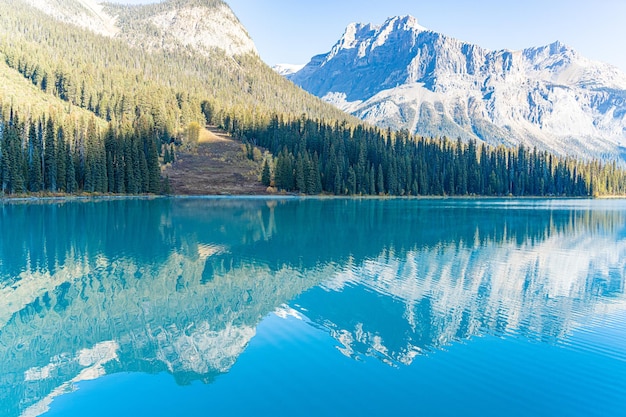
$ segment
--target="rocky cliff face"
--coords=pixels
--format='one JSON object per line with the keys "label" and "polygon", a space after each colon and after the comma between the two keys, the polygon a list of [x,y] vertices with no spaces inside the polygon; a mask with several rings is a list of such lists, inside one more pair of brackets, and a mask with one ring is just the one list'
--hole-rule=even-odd
{"label": "rocky cliff face", "polygon": [[26,3],[32,6],[62,22],[69,23],[87,29],[104,36],[113,37],[119,32],[115,16],[106,12],[104,7],[93,0],[22,0]]}
{"label": "rocky cliff face", "polygon": [[584,157],[621,158],[626,139],[626,75],[610,65],[588,60],[569,47],[558,42],[546,46],[518,51],[492,51],[425,29],[411,16],[390,18],[381,26],[351,24],[329,53],[314,57],[303,69],[287,77],[308,91],[365,120],[383,127],[408,130],[426,136],[444,136],[480,139],[492,145],[502,144],[513,145],[521,143],[562,154],[571,154]]}

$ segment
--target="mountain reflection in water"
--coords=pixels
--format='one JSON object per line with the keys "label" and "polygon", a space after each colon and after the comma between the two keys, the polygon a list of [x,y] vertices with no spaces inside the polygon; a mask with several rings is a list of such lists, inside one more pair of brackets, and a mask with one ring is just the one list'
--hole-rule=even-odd
{"label": "mountain reflection in water", "polygon": [[76,383],[119,372],[169,373],[183,386],[197,380],[209,383],[230,370],[256,333],[257,324],[274,311],[297,313],[335,337],[340,352],[350,357],[372,356],[394,366],[410,365],[416,356],[435,351],[450,343],[482,335],[517,336],[554,344],[565,343],[573,329],[599,315],[626,310],[624,279],[626,272],[626,211],[616,202],[520,200],[282,199],[141,199],[32,203],[11,202],[1,205],[0,276],[0,414],[4,416],[41,415],[56,396],[73,390]]}

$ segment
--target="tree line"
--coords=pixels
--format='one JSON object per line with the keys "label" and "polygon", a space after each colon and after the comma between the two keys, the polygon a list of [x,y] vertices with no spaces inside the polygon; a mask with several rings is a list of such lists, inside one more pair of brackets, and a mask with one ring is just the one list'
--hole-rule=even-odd
{"label": "tree line", "polygon": [[626,195],[626,173],[614,163],[603,164],[598,161],[585,162],[569,157],[558,157],[548,152],[521,145],[515,148],[494,147],[472,140],[468,141],[426,138],[410,134],[406,131],[392,132],[362,125],[354,127],[341,122],[325,122],[304,117],[288,120],[276,115],[264,126],[243,128],[242,139],[266,148],[276,156],[271,167],[267,163],[263,177],[267,183],[272,180],[267,171],[273,172],[273,183],[280,190],[310,194],[328,193],[338,195],[459,196],[477,195],[492,196],[576,196]]}
{"label": "tree line", "polygon": [[78,193],[82,192],[139,194],[167,192],[167,182],[161,179],[159,155],[161,140],[149,116],[139,117],[134,124],[116,128],[110,124],[104,131],[97,125],[95,116],[87,120],[68,117],[63,119],[52,115],[37,119],[20,117],[17,111],[11,109],[0,114],[0,190],[1,194],[46,193]]}
{"label": "tree line", "polygon": [[[260,119],[251,124],[240,122],[234,115],[226,117],[231,131],[249,146],[255,145],[268,149],[274,156],[265,160],[261,181],[281,190],[306,194],[428,196],[593,196],[626,194],[626,173],[614,163],[603,164],[598,161],[585,162],[570,158],[560,158],[546,151],[519,146],[515,148],[494,147],[472,141],[426,138],[410,134],[406,131],[394,132],[363,125],[351,126],[344,122],[314,120],[304,116],[290,119],[275,114],[265,125]],[[139,114],[133,123],[109,123],[106,127],[94,117],[76,117],[71,114],[21,118],[15,109],[0,106],[0,152],[0,190],[2,194],[51,192],[70,193],[89,192],[131,194],[169,192],[167,180],[161,178],[161,163],[171,162],[176,156],[168,133],[158,129],[150,115]],[[211,123],[209,109],[204,102],[201,108]]]}
{"label": "tree line", "polygon": [[[83,192],[141,193],[167,190],[166,181],[160,179],[159,155],[165,164],[175,159],[172,143],[181,144],[204,122],[220,126],[243,141],[266,148],[274,155],[265,162],[261,180],[284,191],[310,194],[363,195],[409,195],[578,196],[626,194],[625,171],[615,164],[558,157],[539,149],[492,147],[477,142],[423,137],[366,126],[286,81],[254,56],[229,57],[216,49],[209,57],[191,49],[149,51],[135,47],[120,39],[108,39],[52,19],[19,2],[0,15],[0,71],[14,71],[22,76],[18,88],[57,98],[68,109],[38,112],[25,94],[9,97],[17,105],[0,113],[0,183],[3,194],[30,192]],[[76,108],[94,117],[75,116]],[[130,20],[134,9],[125,9]]]}
{"label": "tree line", "polygon": [[[267,120],[272,113],[289,114],[303,113],[330,120],[347,120],[353,118],[292,84],[252,55],[230,57],[218,49],[211,51],[210,56],[187,46],[176,48],[136,48],[128,38],[153,37],[154,28],[140,26],[140,13],[149,15],[176,7],[176,1],[139,7],[110,6],[120,13],[120,24],[125,28],[118,38],[107,38],[69,24],[64,24],[39,12],[26,4],[0,0],[10,3],[0,17],[0,61],[20,74],[32,86],[44,93],[52,95],[73,106],[82,108],[109,122],[117,123],[126,120],[134,120],[137,113],[151,114],[157,128],[175,137],[191,123],[204,121],[200,106],[202,101],[209,103],[216,118],[252,123],[260,118]],[[221,1],[197,1],[208,8],[221,4]]]}

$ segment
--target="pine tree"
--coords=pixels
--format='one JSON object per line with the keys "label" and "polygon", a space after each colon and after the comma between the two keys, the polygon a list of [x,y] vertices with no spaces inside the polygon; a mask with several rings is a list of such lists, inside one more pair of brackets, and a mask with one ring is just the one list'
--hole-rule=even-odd
{"label": "pine tree", "polygon": [[65,146],[66,148],[65,154],[66,162],[66,192],[70,193],[74,193],[78,191],[78,185],[76,180],[76,176],[74,158],[69,142],[67,142]]}
{"label": "pine tree", "polygon": [[151,193],[156,194],[160,193],[161,189],[161,174],[159,162],[158,157],[158,151],[155,137],[146,136],[146,141],[147,155],[146,159],[149,181],[147,192]]}
{"label": "pine tree", "polygon": [[386,193],[385,192],[385,184],[383,170],[381,163],[380,165],[379,163],[377,173],[378,171],[377,178],[377,183],[376,189],[377,187],[377,193],[381,195]]}
{"label": "pine tree", "polygon": [[317,177],[319,177],[319,171],[317,166],[311,158],[307,152],[304,159],[305,181],[305,190],[300,190],[307,194],[312,195],[317,194]]}
{"label": "pine tree", "polygon": [[46,125],[44,147],[44,187],[46,191],[57,192],[57,167],[55,141],[55,137],[56,135],[54,123],[50,116],[47,120]]}
{"label": "pine tree", "polygon": [[29,168],[29,191],[33,192],[37,192],[41,191],[43,187],[42,166],[42,162],[43,145],[41,136],[38,133],[35,123],[31,123],[29,130],[29,149],[30,153]]}
{"label": "pine tree", "polygon": [[306,193],[307,189],[307,183],[306,181],[308,173],[307,167],[305,165],[305,160],[302,154],[303,153],[299,153],[297,157],[295,171],[296,172],[295,176],[295,180],[296,184],[295,186],[298,191],[302,193]]}
{"label": "pine tree", "polygon": [[65,156],[66,148],[66,135],[65,130],[62,125],[58,130],[57,136],[56,151],[56,159],[57,165],[56,169],[57,175],[57,189],[61,191],[67,191],[67,183],[66,162],[67,160]]}
{"label": "pine tree", "polygon": [[345,191],[343,190],[342,179],[341,175],[338,169],[337,169],[334,177],[333,190],[332,188],[333,193],[337,195],[344,194]]}
{"label": "pine tree", "polygon": [[170,155],[169,148],[169,146],[168,145],[164,145],[163,148],[163,164],[167,164],[171,162],[172,162]]}
{"label": "pine tree", "polygon": [[136,155],[134,143],[132,136],[124,138],[124,151],[125,173],[125,188],[127,193],[131,194],[135,194],[139,193],[139,185],[137,181],[136,169],[138,169],[138,156]]}
{"label": "pine tree", "polygon": [[271,176],[270,167],[267,158],[266,158],[263,165],[263,168],[261,177],[261,181],[264,186],[270,186],[271,182]]}
{"label": "pine tree", "polygon": [[319,194],[323,191],[322,186],[320,167],[319,156],[318,158],[317,152],[315,152],[312,159],[311,164],[311,175],[313,179],[313,183],[312,194]]}
{"label": "pine tree", "polygon": [[356,174],[352,166],[348,169],[347,190],[349,195],[355,195],[356,193]]}

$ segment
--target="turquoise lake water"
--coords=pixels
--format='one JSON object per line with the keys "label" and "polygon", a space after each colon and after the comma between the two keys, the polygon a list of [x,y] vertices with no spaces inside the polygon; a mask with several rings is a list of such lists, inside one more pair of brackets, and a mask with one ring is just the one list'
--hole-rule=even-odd
{"label": "turquoise lake water", "polygon": [[96,201],[4,202],[0,210],[0,416],[626,416],[626,201],[554,200],[476,200],[191,198],[187,199],[129,199]]}

